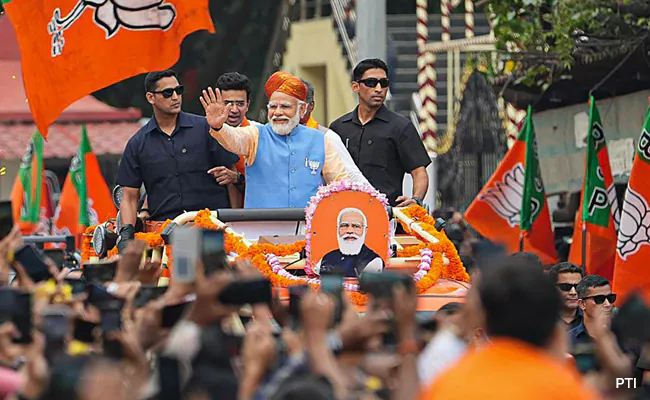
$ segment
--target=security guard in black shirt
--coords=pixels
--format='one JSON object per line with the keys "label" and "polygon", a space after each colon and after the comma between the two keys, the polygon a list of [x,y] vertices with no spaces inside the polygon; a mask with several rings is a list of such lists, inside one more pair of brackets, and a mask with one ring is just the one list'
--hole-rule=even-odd
{"label": "security guard in black shirt", "polygon": [[[375,188],[387,196],[392,206],[404,207],[413,204],[422,204],[422,200],[426,194],[429,180],[426,168],[431,162],[426,150],[414,126],[409,120],[385,107],[384,103],[389,88],[388,68],[385,62],[379,59],[367,59],[360,62],[353,71],[352,89],[358,96],[359,104],[355,110],[341,117],[332,123],[330,128],[340,136],[355,162],[363,174]],[[402,190],[405,173],[411,173],[413,180],[413,198],[403,196]]]}
{"label": "security guard in black shirt", "polygon": [[130,139],[124,151],[117,176],[117,183],[123,187],[123,195],[120,210],[122,225],[119,232],[118,249],[122,252],[128,241],[134,237],[136,216],[140,194],[140,188],[143,183],[147,193],[148,208],[151,220],[163,221],[173,219],[185,211],[194,211],[206,208],[213,209],[228,208],[238,192],[231,181],[220,185],[208,171],[217,166],[225,166],[234,172],[238,156],[227,151],[216,141],[211,138],[205,117],[181,112],[183,88],[179,83],[173,70],[149,73],[145,79],[146,96],[154,111],[154,117]]}

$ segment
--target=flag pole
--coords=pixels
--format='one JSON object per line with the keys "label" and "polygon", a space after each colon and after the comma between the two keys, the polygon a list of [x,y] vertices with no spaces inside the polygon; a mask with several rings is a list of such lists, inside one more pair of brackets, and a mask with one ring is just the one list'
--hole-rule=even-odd
{"label": "flag pole", "polygon": [[520,231],[519,246],[519,252],[523,252],[524,250],[524,232],[522,231]]}
{"label": "flag pole", "polygon": [[587,237],[587,225],[585,221],[583,219],[582,224],[582,239],[581,248],[582,258],[581,256],[582,263],[581,267],[584,274],[586,274],[586,249],[587,245],[586,241]]}

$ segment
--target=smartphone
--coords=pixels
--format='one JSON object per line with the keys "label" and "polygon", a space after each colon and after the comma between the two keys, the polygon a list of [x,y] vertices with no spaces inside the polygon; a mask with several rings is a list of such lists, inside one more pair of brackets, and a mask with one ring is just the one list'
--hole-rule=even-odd
{"label": "smartphone", "polygon": [[105,304],[118,300],[116,297],[106,291],[103,287],[96,284],[88,284],[87,287],[88,295],[85,303],[95,306],[99,308],[103,308]]}
{"label": "smartphone", "polygon": [[44,255],[45,256],[51,259],[55,264],[60,271],[63,267],[64,267],[66,259],[66,254],[65,250],[61,249],[47,249],[43,251]]}
{"label": "smartphone", "polygon": [[61,305],[48,305],[43,311],[40,328],[45,337],[45,348],[44,355],[46,359],[51,365],[59,357],[65,353],[66,348],[65,346],[69,328],[69,316],[71,311],[69,307]]}
{"label": "smartphone", "polygon": [[163,308],[162,313],[162,328],[170,328],[174,326],[181,318],[184,314],[188,307],[194,303],[192,302],[186,302],[178,304],[167,306]]}
{"label": "smartphone", "polygon": [[68,278],[64,278],[64,283],[70,286],[71,286],[72,291],[72,295],[78,295],[83,293],[86,292],[87,285],[86,282],[82,279]]}
{"label": "smartphone", "polygon": [[20,344],[29,344],[33,342],[33,335],[32,331],[33,329],[32,306],[32,295],[28,292],[20,292],[16,291],[14,294],[14,314],[12,320],[18,332],[18,337],[13,339],[13,343]]}
{"label": "smartphone", "polygon": [[141,308],[151,301],[155,300],[161,297],[167,290],[169,286],[146,285],[142,285],[139,290],[135,297],[134,302],[134,308]]}
{"label": "smartphone", "polygon": [[201,230],[193,228],[181,226],[175,228],[172,234],[172,244],[174,264],[174,279],[180,282],[194,282],[195,278],[195,268],[201,248]]}
{"label": "smartphone", "polygon": [[64,340],[67,336],[69,325],[68,321],[70,313],[70,309],[68,306],[58,305],[49,305],[42,311],[42,321],[40,329],[48,340]]}
{"label": "smartphone", "polygon": [[29,245],[25,245],[15,253],[15,258],[23,267],[28,276],[36,283],[48,280],[53,277],[52,276],[48,267],[37,250],[33,247]]}
{"label": "smartphone", "polygon": [[615,315],[612,320],[612,330],[625,342],[632,341],[639,345],[650,342],[650,310],[639,293],[633,293],[628,298]]}
{"label": "smartphone", "polygon": [[[373,300],[372,304],[374,309],[387,309],[392,310],[393,306],[393,288],[397,285],[404,285],[407,290],[413,290],[414,284],[411,276],[392,272],[374,273],[365,272],[361,275],[359,282],[360,291],[367,293],[372,296]],[[395,332],[395,322],[389,320],[390,327],[387,332],[382,335],[383,346],[389,349],[396,349],[398,342]]]}
{"label": "smartphone", "polygon": [[224,232],[219,230],[214,230],[202,229],[201,248],[201,258],[203,263],[206,277],[217,271],[230,269],[230,265],[227,259],[227,256],[224,249]]}
{"label": "smartphone", "polygon": [[83,265],[83,277],[87,283],[92,283],[101,284],[112,281],[114,279],[117,267],[117,261],[110,261],[112,262],[94,263],[88,263]]}
{"label": "smartphone", "polygon": [[103,333],[105,334],[113,332],[118,332],[122,330],[122,311],[124,304],[123,300],[116,299],[116,300],[108,302],[103,303],[101,307],[99,307],[100,311],[100,325]]}
{"label": "smartphone", "polygon": [[256,304],[264,303],[269,304],[272,302],[272,291],[270,281],[263,278],[256,278],[236,281],[227,286],[219,296],[219,300],[222,304],[233,305]]}
{"label": "smartphone", "polygon": [[93,332],[97,328],[98,324],[78,318],[75,318],[73,322],[73,338],[78,341],[85,343],[94,343],[95,339]]}
{"label": "smartphone", "polygon": [[13,228],[14,224],[13,217],[12,205],[11,201],[0,201],[0,241],[9,234]]}
{"label": "smartphone", "polygon": [[342,298],[343,292],[343,284],[344,280],[342,275],[334,274],[329,275],[321,275],[321,289],[322,293],[328,294],[332,296],[335,300],[335,306],[333,324],[336,325],[341,321],[343,309],[343,302]]}
{"label": "smartphone", "polygon": [[413,280],[409,275],[401,274],[393,272],[373,273],[366,272],[366,273],[361,274],[359,281],[359,287],[361,291],[366,293],[377,299],[392,299],[393,295],[393,289],[395,285],[400,284],[404,285],[408,290],[412,290],[413,286]]}
{"label": "smartphone", "polygon": [[9,287],[0,287],[0,324],[3,323],[12,321],[15,310],[15,296],[16,292]]}
{"label": "smartphone", "polygon": [[289,299],[288,312],[290,321],[290,328],[296,330],[300,326],[301,320],[301,309],[300,311],[301,298],[310,290],[308,285],[298,285],[294,286],[289,286]]}
{"label": "smartphone", "polygon": [[158,357],[158,368],[160,387],[159,395],[161,400],[175,400],[183,398],[181,386],[180,370],[179,363],[176,359],[162,355]]}

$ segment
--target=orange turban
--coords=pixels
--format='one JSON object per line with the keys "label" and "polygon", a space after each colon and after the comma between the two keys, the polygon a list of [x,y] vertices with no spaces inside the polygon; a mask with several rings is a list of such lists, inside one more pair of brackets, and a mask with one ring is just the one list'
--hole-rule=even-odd
{"label": "orange turban", "polygon": [[268,79],[265,85],[265,93],[269,99],[274,92],[278,91],[297,98],[301,101],[306,101],[307,93],[307,88],[301,80],[293,75],[286,72],[276,72]]}

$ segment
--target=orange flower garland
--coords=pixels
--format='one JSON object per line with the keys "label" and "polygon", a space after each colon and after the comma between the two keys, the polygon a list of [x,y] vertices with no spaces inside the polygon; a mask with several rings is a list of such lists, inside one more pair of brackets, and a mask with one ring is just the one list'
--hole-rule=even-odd
{"label": "orange flower garland", "polygon": [[82,263],[88,261],[92,257],[98,257],[97,253],[94,250],[92,244],[92,236],[97,225],[95,225],[87,228],[82,236],[83,240],[82,241],[82,246],[81,253]]}
{"label": "orange flower garland", "polygon": [[[428,214],[424,208],[415,205],[401,211],[415,221],[424,230],[437,239],[438,243],[430,243],[402,223],[407,232],[421,239],[426,243],[407,247],[398,251],[397,257],[412,257],[420,254],[420,250],[427,248],[433,252],[430,269],[416,284],[418,293],[423,293],[436,284],[439,278],[447,278],[465,282],[469,282],[469,277],[461,262],[456,249],[446,236],[434,228],[434,219]],[[255,244],[248,246],[243,242],[243,237],[224,231],[224,246],[227,253],[236,253],[240,259],[250,259],[254,266],[277,287],[285,287],[305,283],[300,280],[294,280],[283,277],[275,273],[267,261],[266,254],[272,254],[278,257],[286,256],[301,252],[305,249],[306,241],[300,241],[290,244],[273,245],[269,244]],[[211,212],[206,209],[198,212],[193,223],[195,227],[214,230],[220,229],[211,219]],[[164,242],[159,233],[137,233],[135,238],[146,242],[150,248],[164,246]],[[358,292],[348,292],[351,300],[355,304],[364,306],[367,302],[367,296]],[[168,268],[172,270],[172,255],[171,246],[167,245],[165,249]],[[84,236],[84,250],[89,254],[94,252],[91,245],[91,237]],[[162,231],[172,222],[168,219],[159,230]],[[443,252],[449,261],[446,266],[443,261]],[[90,227],[85,232],[92,234],[94,227]]]}

